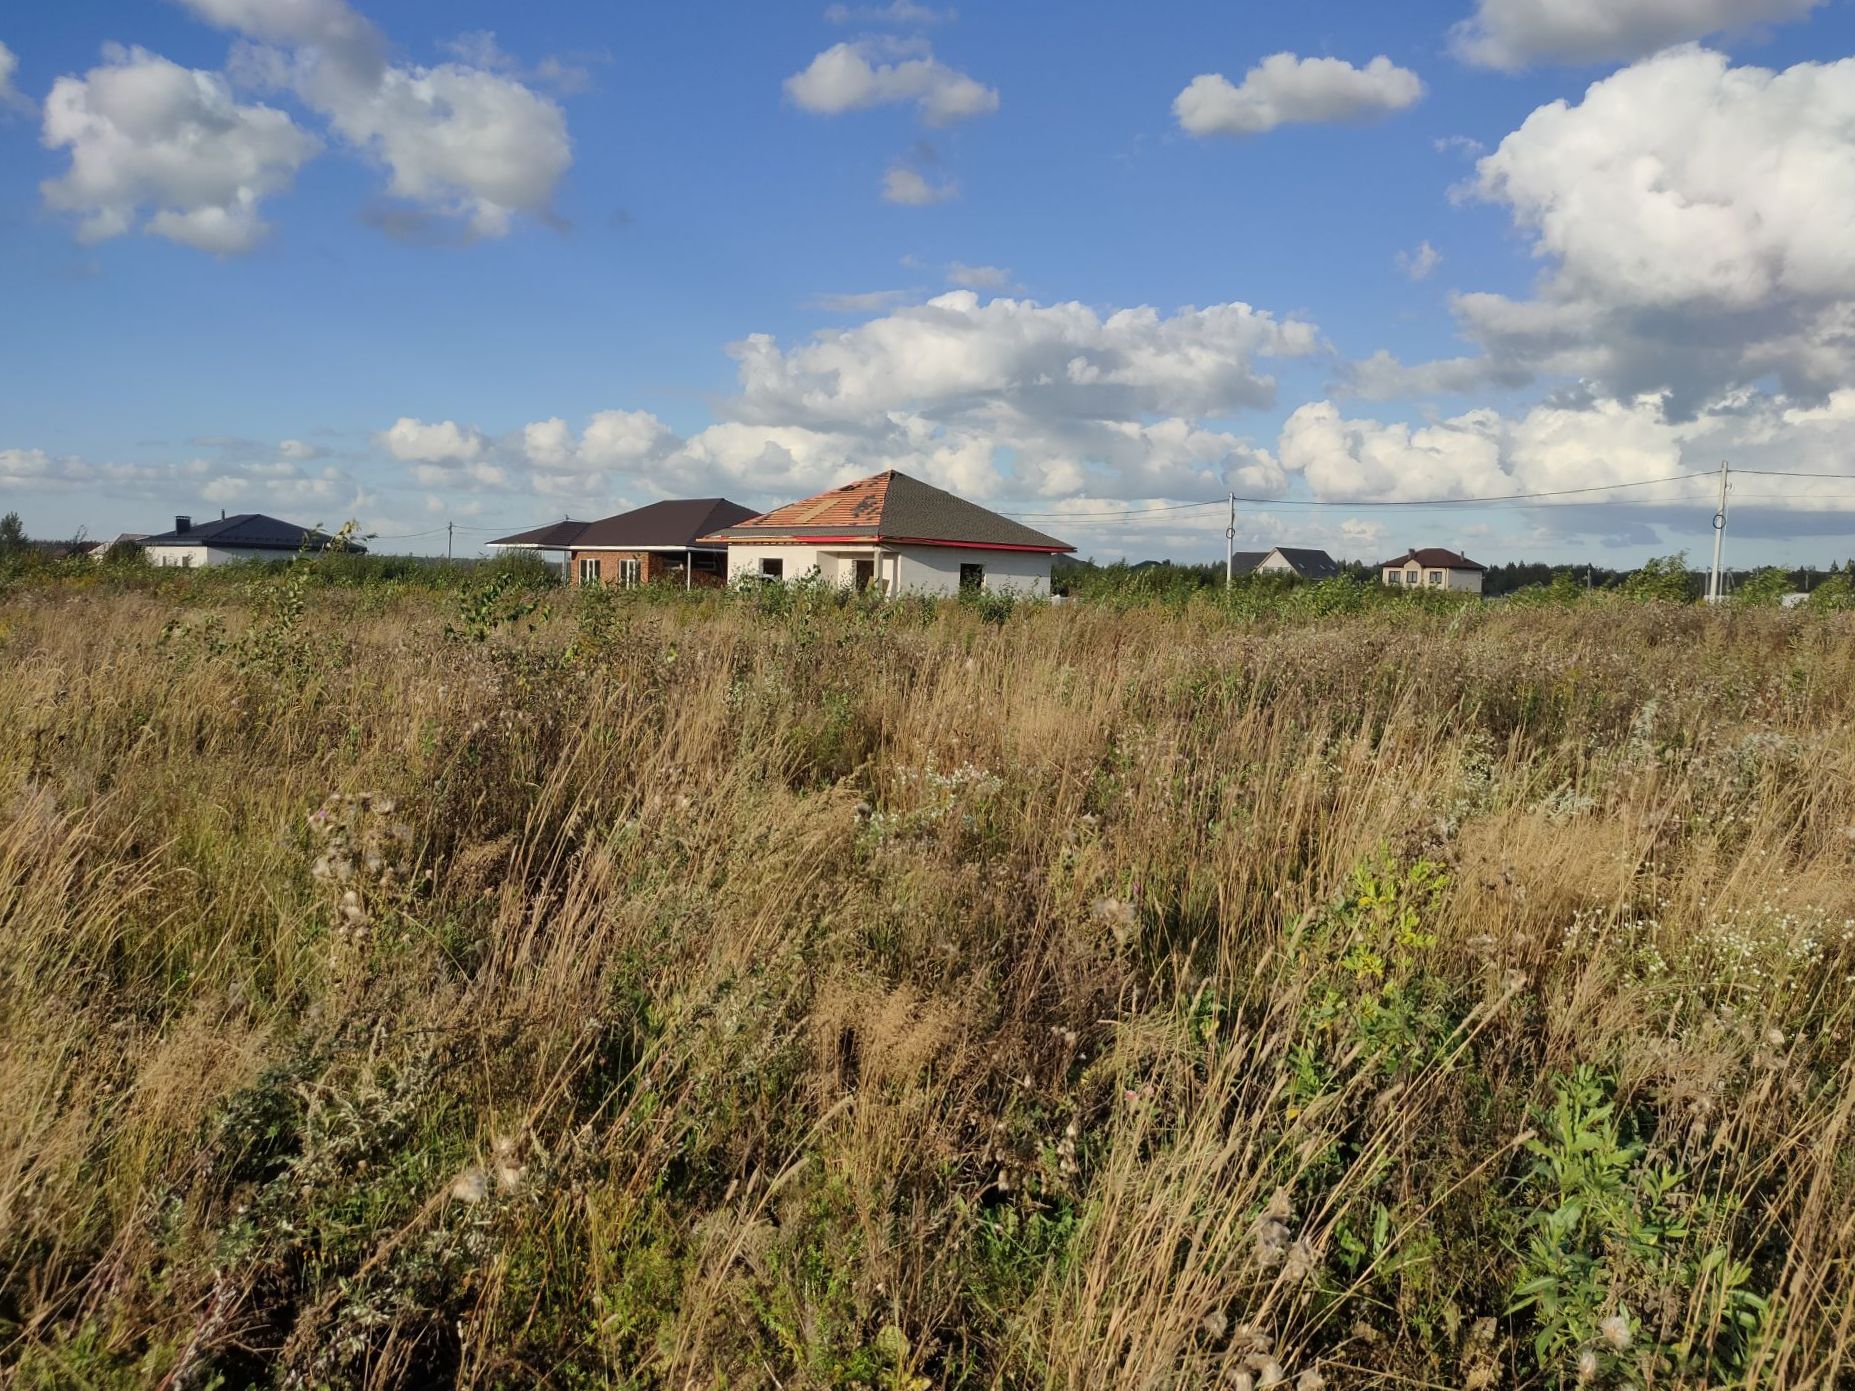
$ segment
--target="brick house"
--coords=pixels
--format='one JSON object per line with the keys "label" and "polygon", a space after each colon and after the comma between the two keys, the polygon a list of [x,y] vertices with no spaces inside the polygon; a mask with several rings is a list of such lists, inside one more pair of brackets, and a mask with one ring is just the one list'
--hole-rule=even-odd
{"label": "brick house", "polygon": [[689,588],[722,588],[727,582],[727,546],[703,539],[711,533],[755,516],[752,510],[723,498],[667,500],[593,522],[563,521],[489,542],[491,548],[556,553],[564,557],[564,573],[568,583],[627,587],[668,581]]}

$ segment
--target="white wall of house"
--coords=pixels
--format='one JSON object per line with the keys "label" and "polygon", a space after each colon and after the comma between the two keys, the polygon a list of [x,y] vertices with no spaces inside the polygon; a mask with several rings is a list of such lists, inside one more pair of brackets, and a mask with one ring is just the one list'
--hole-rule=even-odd
{"label": "white wall of house", "polygon": [[1402,567],[1386,567],[1382,577],[1383,583],[1392,587],[1446,589],[1481,594],[1483,587],[1483,575],[1481,571],[1450,568],[1424,567],[1410,565]]}
{"label": "white wall of house", "polygon": [[1268,573],[1297,574],[1293,566],[1278,551],[1270,552],[1255,568],[1254,573]]}
{"label": "white wall of house", "polygon": [[815,569],[826,583],[848,586],[855,581],[855,560],[876,557],[875,576],[889,592],[953,595],[959,591],[962,565],[981,565],[985,590],[1031,596],[1049,596],[1052,558],[1046,554],[974,548],[926,546],[822,547],[798,545],[736,545],[729,547],[728,580],[763,574],[762,562],[771,559],[781,562],[783,580],[799,580]]}
{"label": "white wall of house", "polygon": [[209,547],[204,545],[187,546],[164,545],[144,548],[148,564],[159,566],[199,568],[226,564],[242,560],[271,560],[291,558],[295,552],[275,549]]}
{"label": "white wall of house", "polygon": [[778,561],[783,569],[780,578],[787,581],[798,581],[815,569],[829,583],[848,583],[841,575],[843,556],[840,552],[823,550],[814,546],[792,545],[731,545],[728,549],[728,581],[733,583],[742,578],[763,575],[763,561]]}
{"label": "white wall of house", "polygon": [[915,546],[890,548],[901,556],[901,593],[956,594],[959,590],[962,564],[982,566],[986,591],[1032,596],[1049,596],[1052,556],[1042,553],[948,547]]}

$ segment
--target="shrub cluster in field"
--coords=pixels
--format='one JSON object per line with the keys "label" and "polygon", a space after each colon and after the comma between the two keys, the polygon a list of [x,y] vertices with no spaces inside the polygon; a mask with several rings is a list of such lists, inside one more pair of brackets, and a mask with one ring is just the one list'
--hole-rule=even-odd
{"label": "shrub cluster in field", "polygon": [[707,595],[557,590],[508,568],[438,586],[338,581],[319,561],[267,574],[41,574],[0,598],[0,1376],[20,1385],[967,1387],[1319,1387],[1351,1384],[1828,1387],[1847,1377],[1855,1101],[1855,648],[1848,619],[1557,595],[1485,607],[1344,582],[1147,603],[878,602],[803,584]]}

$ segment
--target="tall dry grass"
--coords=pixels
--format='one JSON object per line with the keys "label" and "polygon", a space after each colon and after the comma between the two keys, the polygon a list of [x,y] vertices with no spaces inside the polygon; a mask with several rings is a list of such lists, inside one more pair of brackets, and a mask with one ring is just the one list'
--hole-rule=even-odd
{"label": "tall dry grass", "polygon": [[1852,1321],[1851,985],[1855,983],[1855,652],[1847,619],[1626,605],[1237,620],[1218,607],[1016,610],[551,597],[520,623],[459,619],[443,596],[282,590],[102,593],[58,581],[15,590],[0,605],[0,1365],[21,1386],[1231,1387],[1621,1385],[1828,1387],[1847,1379]]}

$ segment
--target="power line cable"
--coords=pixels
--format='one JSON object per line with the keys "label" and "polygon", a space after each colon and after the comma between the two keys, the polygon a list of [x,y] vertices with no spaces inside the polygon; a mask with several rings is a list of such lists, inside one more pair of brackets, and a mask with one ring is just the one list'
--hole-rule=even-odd
{"label": "power line cable", "polygon": [[427,531],[401,534],[380,534],[376,533],[364,534],[363,539],[368,540],[390,540],[413,539],[436,534],[445,530],[444,526],[438,526]]}
{"label": "power line cable", "polygon": [[[1440,498],[1401,500],[1340,500],[1248,497],[1237,495],[1235,501],[1244,505],[1261,508],[1290,506],[1354,508],[1474,507],[1655,486],[1715,476],[1710,470],[1677,474],[1662,478],[1610,484],[1484,497]],[[1227,496],[1216,500],[1105,512],[1006,513],[1020,520],[1110,520],[1115,518],[1192,509],[1225,506],[1231,499]]]}

